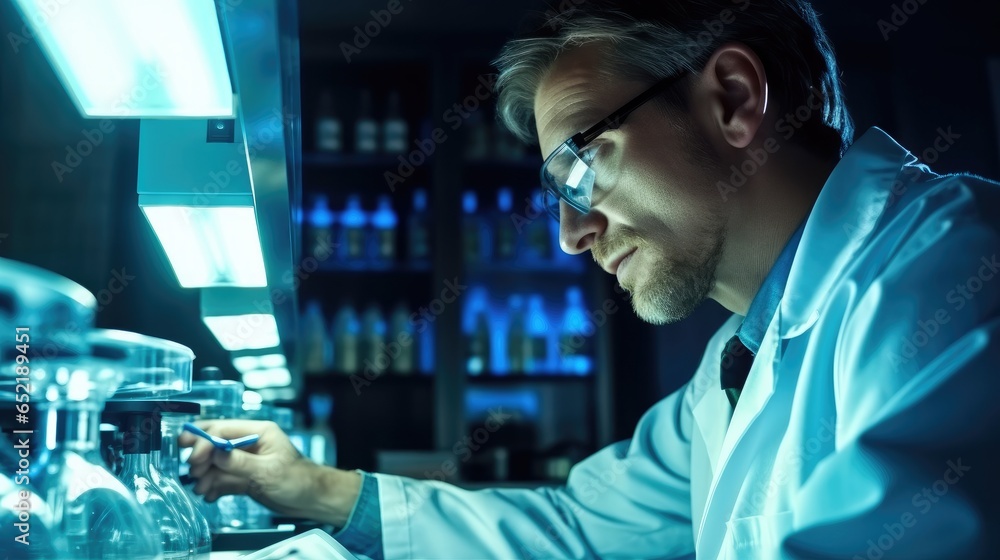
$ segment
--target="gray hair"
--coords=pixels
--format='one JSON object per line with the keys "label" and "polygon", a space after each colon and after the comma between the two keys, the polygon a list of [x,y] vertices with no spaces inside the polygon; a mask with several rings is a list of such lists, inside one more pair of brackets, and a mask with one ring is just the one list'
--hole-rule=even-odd
{"label": "gray hair", "polygon": [[[698,74],[718,47],[727,42],[740,42],[749,46],[763,60],[772,97],[783,112],[793,112],[807,106],[812,113],[793,137],[801,145],[823,155],[843,154],[853,141],[854,125],[846,108],[833,49],[811,5],[805,0],[562,0],[561,9],[540,14],[541,21],[531,33],[507,43],[494,62],[499,72],[496,84],[498,119],[522,141],[534,142],[534,94],[555,59],[568,49],[595,42],[603,48],[601,73],[650,83],[683,70]],[[683,98],[675,98],[673,104],[683,103]],[[821,109],[812,110],[820,102]]]}

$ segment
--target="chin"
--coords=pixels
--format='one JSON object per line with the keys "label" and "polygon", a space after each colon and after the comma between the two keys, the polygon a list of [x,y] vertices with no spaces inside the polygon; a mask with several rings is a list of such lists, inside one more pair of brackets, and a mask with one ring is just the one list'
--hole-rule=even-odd
{"label": "chin", "polygon": [[633,308],[639,318],[651,324],[662,325],[679,322],[692,314],[706,299],[714,282],[714,267],[686,267],[674,265],[663,267],[648,276],[631,288],[625,288],[630,293]]}

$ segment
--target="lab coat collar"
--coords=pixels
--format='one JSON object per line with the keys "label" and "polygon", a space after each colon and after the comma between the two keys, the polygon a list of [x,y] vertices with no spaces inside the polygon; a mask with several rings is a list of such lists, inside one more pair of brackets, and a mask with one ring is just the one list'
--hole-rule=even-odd
{"label": "lab coat collar", "polygon": [[775,397],[782,401],[790,400],[797,372],[794,366],[802,361],[792,360],[790,364],[783,359],[788,340],[804,333],[816,322],[820,310],[833,285],[871,234],[889,203],[892,185],[904,164],[916,162],[916,158],[880,129],[874,127],[858,140],[834,169],[823,188],[807,220],[791,268],[784,296],[767,331],[739,402],[724,431],[710,421],[711,411],[715,411],[716,425],[723,420],[718,399],[703,402],[695,411],[696,415],[714,429],[703,430],[709,454],[718,453],[718,459],[711,462],[713,477],[709,496],[697,535],[699,556],[713,558],[718,554],[726,524],[742,484],[742,475],[752,460],[756,442],[773,435],[753,429],[762,416],[772,418],[772,424],[781,422],[782,407],[767,407]]}
{"label": "lab coat collar", "polygon": [[791,268],[785,293],[779,308],[779,337],[783,339],[795,337],[806,331],[817,320],[819,312],[833,285],[875,228],[892,197],[891,188],[903,165],[916,163],[917,159],[881,129],[873,127],[855,142],[835,168],[824,185],[807,220],[800,244]]}

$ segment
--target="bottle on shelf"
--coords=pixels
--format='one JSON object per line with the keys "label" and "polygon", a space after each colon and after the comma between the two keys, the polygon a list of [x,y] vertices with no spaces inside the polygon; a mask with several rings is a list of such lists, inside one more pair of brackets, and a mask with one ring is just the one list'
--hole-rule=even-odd
{"label": "bottle on shelf", "polygon": [[507,335],[508,363],[510,374],[523,374],[525,370],[525,363],[529,348],[526,332],[526,316],[524,308],[524,300],[521,295],[513,294],[508,298],[508,311],[509,323]]}
{"label": "bottle on shelf", "polygon": [[384,263],[392,263],[396,256],[396,232],[398,221],[397,215],[393,209],[389,195],[382,195],[378,197],[377,207],[372,215],[373,237],[373,245],[371,253],[373,260]]}
{"label": "bottle on shelf", "polygon": [[332,328],[333,350],[332,362],[334,370],[340,373],[348,374],[357,373],[359,368],[359,343],[360,325],[355,310],[351,304],[345,304],[334,317]]}
{"label": "bottle on shelf", "polygon": [[366,372],[370,371],[377,375],[383,374],[391,362],[391,357],[384,353],[385,349],[386,322],[378,305],[371,304],[362,315],[359,343],[359,350],[362,371]]}
{"label": "bottle on shelf", "polygon": [[411,374],[414,369],[415,346],[417,342],[414,338],[413,326],[409,320],[410,312],[408,308],[404,303],[400,302],[394,309],[390,317],[390,325],[386,348],[392,359],[390,369],[393,373],[402,374]]}
{"label": "bottle on shelf", "polygon": [[464,251],[464,259],[467,264],[477,264],[489,260],[490,235],[488,226],[478,212],[478,201],[475,191],[464,191],[462,200],[463,208],[462,232]]}
{"label": "bottle on shelf", "polygon": [[335,251],[334,238],[335,215],[329,207],[328,198],[324,195],[317,195],[307,215],[307,224],[306,247],[307,254],[321,261],[328,259]]}
{"label": "bottle on shelf", "polygon": [[582,291],[579,286],[570,286],[566,292],[566,308],[564,312],[559,337],[559,355],[560,361],[559,368],[561,372],[578,375],[586,375],[590,373],[593,365],[591,338],[594,334],[595,325],[588,319],[584,308]]}
{"label": "bottle on shelf", "polygon": [[308,433],[307,440],[307,456],[314,462],[329,466],[336,466],[336,438],[331,426],[331,418],[334,404],[332,396],[327,394],[313,394],[309,396],[309,407],[312,418],[312,426]]}
{"label": "bottle on shelf", "polygon": [[316,150],[331,153],[340,153],[343,149],[343,139],[342,124],[335,111],[335,101],[333,91],[324,91],[321,97],[319,110],[316,122]]}
{"label": "bottle on shelf", "polygon": [[549,325],[545,312],[543,300],[541,294],[534,294],[529,297],[528,303],[526,333],[528,350],[525,360],[525,372],[530,373],[535,373],[547,371],[549,367],[548,345]]}
{"label": "bottle on shelf", "polygon": [[355,152],[359,154],[375,154],[378,150],[378,126],[372,114],[372,98],[371,91],[367,89],[362,89],[358,114],[358,119],[355,124],[355,142],[354,144]]}
{"label": "bottle on shelf", "polygon": [[391,91],[388,97],[387,110],[382,129],[383,147],[383,151],[390,154],[400,154],[406,151],[408,138],[409,134],[407,122],[402,116],[400,96],[398,91]]}
{"label": "bottle on shelf", "polygon": [[424,263],[428,260],[430,253],[430,221],[428,209],[427,191],[418,187],[413,193],[413,209],[408,220],[408,256],[411,263]]}
{"label": "bottle on shelf", "polygon": [[307,304],[302,319],[302,335],[301,339],[303,344],[303,368],[306,373],[315,373],[325,371],[329,366],[331,350],[325,326],[325,321],[320,302],[316,300],[310,300]]}
{"label": "bottle on shelf", "polygon": [[510,261],[517,257],[518,233],[512,217],[513,207],[513,193],[509,187],[501,187],[498,192],[497,199],[497,212],[495,216],[495,244],[494,253],[497,261]]}
{"label": "bottle on shelf", "polygon": [[463,319],[463,333],[466,339],[467,372],[471,375],[479,375],[484,373],[491,363],[490,330],[488,310],[489,309],[488,296],[485,288],[481,286],[474,286],[470,291]]}
{"label": "bottle on shelf", "polygon": [[369,216],[362,208],[360,195],[352,195],[348,197],[346,207],[341,214],[340,219],[342,240],[339,247],[341,256],[347,260],[360,260],[365,258],[365,246],[366,230],[369,223]]}

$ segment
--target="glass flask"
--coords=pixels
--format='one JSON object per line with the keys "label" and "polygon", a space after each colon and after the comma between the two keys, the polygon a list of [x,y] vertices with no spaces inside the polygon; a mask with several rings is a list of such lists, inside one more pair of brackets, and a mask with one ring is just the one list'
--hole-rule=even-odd
{"label": "glass flask", "polygon": [[166,494],[174,498],[183,518],[189,520],[195,543],[196,558],[207,559],[212,547],[212,537],[211,528],[207,519],[199,509],[196,503],[182,485],[179,476],[179,448],[177,442],[183,423],[192,420],[192,416],[171,414],[163,416],[161,423],[162,429],[160,451],[153,451],[151,459],[154,466],[158,466],[159,476],[157,483]]}
{"label": "glass flask", "polygon": [[152,431],[159,432],[159,423],[149,415],[140,413],[124,414],[122,424],[124,457],[121,471],[117,476],[126,486],[133,491],[141,507],[147,511],[159,528],[159,534],[165,559],[188,559],[195,555],[195,539],[190,525],[177,506],[179,500],[163,491],[160,484],[162,478],[152,465]]}

